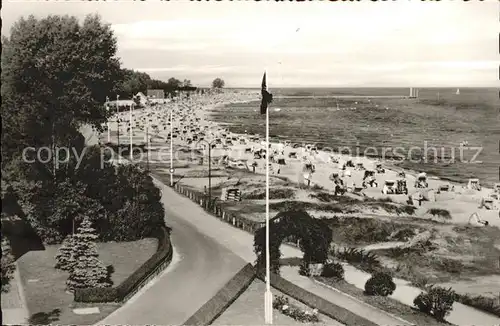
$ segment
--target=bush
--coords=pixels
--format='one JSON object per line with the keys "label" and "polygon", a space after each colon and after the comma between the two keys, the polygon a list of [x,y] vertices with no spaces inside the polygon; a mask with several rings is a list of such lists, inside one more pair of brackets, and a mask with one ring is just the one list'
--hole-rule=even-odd
{"label": "bush", "polygon": [[316,199],[322,202],[330,202],[335,200],[337,196],[334,196],[336,195],[325,192],[320,192],[316,193],[313,193],[309,194],[309,197],[315,199]]}
{"label": "bush", "polygon": [[341,251],[335,252],[334,253],[338,258],[346,261],[352,264],[357,266],[362,269],[371,272],[380,269],[382,266],[378,258],[375,254],[371,252],[367,252],[361,249],[351,248],[345,248]]}
{"label": "bush", "polygon": [[332,278],[340,280],[344,279],[344,270],[343,266],[339,263],[329,263],[325,264],[322,271],[321,276],[327,278]]}
{"label": "bush", "polygon": [[396,288],[396,284],[394,283],[391,275],[387,273],[383,272],[378,272],[373,274],[371,278],[365,283],[365,294],[370,295],[386,296],[390,295],[394,292]]}
{"label": "bush", "polygon": [[[295,190],[294,189],[286,188],[271,188],[269,192],[269,199],[289,199],[293,198],[295,194]],[[253,200],[261,200],[266,198],[266,192],[261,190],[258,190],[247,194],[245,194],[241,197],[244,199]]]}
{"label": "bush", "polygon": [[452,217],[449,211],[445,209],[433,208],[432,208],[427,211],[427,214],[429,214],[435,217],[436,216],[440,217],[446,220],[450,220]]}
{"label": "bush", "polygon": [[459,294],[457,294],[455,299],[459,302],[466,305],[476,308],[480,310],[488,312],[500,317],[500,300],[496,298],[492,298],[479,295],[480,296],[474,296]]}
{"label": "bush", "polygon": [[400,241],[407,241],[416,235],[416,233],[414,229],[412,228],[405,228],[400,230],[399,230],[389,238],[393,239],[391,240]]}
{"label": "bush", "polygon": [[318,312],[317,308],[312,311],[305,311],[290,304],[288,298],[281,296],[277,296],[273,301],[273,308],[278,310],[282,313],[298,321],[305,323],[314,323],[319,322]]}
{"label": "bush", "polygon": [[299,274],[303,276],[307,276],[307,277],[311,276],[311,274],[309,266],[306,262],[303,261],[300,266],[299,269]]}
{"label": "bush", "polygon": [[432,285],[427,293],[422,292],[414,299],[413,303],[420,311],[432,316],[440,321],[444,321],[444,318],[450,313],[453,307],[452,307],[456,297],[456,293],[450,288],[446,289],[441,287],[434,287]]}

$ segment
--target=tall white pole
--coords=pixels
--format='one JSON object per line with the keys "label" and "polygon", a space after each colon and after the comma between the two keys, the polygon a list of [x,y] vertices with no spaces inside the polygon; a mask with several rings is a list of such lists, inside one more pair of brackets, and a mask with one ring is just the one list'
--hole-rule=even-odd
{"label": "tall white pole", "polygon": [[172,105],[170,112],[170,186],[173,186],[173,107]]}
{"label": "tall white pole", "polygon": [[272,296],[270,284],[270,237],[269,214],[269,151],[269,109],[270,111],[269,104],[266,111],[266,281],[265,304],[265,324],[273,324],[273,317]]}
{"label": "tall white pole", "polygon": [[[107,129],[107,142],[108,144],[111,142],[110,127],[109,118],[109,114],[108,112]],[[109,98],[106,98],[106,108],[109,113]]]}
{"label": "tall white pole", "polygon": [[129,119],[130,127],[130,160],[133,161],[133,129],[132,122],[133,124],[132,118],[133,104],[131,104],[130,107]]}

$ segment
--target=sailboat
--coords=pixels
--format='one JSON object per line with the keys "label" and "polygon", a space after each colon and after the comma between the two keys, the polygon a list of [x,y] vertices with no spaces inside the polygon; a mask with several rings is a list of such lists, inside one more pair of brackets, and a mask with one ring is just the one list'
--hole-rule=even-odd
{"label": "sailboat", "polygon": [[457,87],[456,94],[456,95],[460,95],[460,92],[458,88]]}

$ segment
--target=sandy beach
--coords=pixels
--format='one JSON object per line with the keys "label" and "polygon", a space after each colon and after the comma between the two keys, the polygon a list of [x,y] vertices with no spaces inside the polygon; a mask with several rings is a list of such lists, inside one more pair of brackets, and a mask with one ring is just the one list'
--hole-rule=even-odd
{"label": "sandy beach", "polygon": [[[335,190],[336,185],[332,180],[332,174],[338,174],[348,192],[359,187],[358,195],[377,199],[388,198],[397,203],[406,204],[410,196],[416,208],[415,216],[426,218],[434,218],[428,212],[432,209],[441,209],[448,210],[451,216],[451,223],[482,226],[481,221],[487,221],[490,226],[500,226],[498,191],[483,187],[479,190],[471,189],[465,184],[453,183],[427,175],[427,188],[416,188],[417,172],[405,171],[405,178],[398,176],[401,169],[393,169],[389,163],[365,157],[355,157],[341,154],[309,149],[314,144],[301,144],[293,147],[289,144],[271,143],[270,152],[274,154],[270,164],[270,174],[285,177],[293,182],[306,184],[309,178],[311,187],[317,186],[331,192]],[[236,103],[254,100],[257,94],[251,93],[220,94],[208,99],[200,99],[196,106],[194,98],[181,106],[174,104],[178,112],[174,113],[173,123],[177,136],[174,140],[176,151],[174,159],[177,164],[187,163],[177,151],[182,148],[194,150],[203,146],[204,155],[208,156],[207,145],[203,141],[197,145],[197,133],[203,133],[205,141],[211,142],[215,145],[211,152],[212,159],[217,163],[211,168],[221,168],[221,158],[225,157],[238,169],[253,171],[252,164],[256,165],[255,174],[265,174],[265,157],[254,158],[254,152],[260,150],[265,153],[265,135],[258,135],[258,141],[251,141],[255,135],[229,133],[224,126],[210,121],[210,110],[231,103]],[[169,156],[168,142],[170,129],[168,125],[169,118],[168,107],[135,111],[133,119],[144,124],[147,119],[152,127],[150,131],[153,136],[152,145],[159,139],[164,139],[162,146],[162,157]],[[405,180],[407,189],[401,194],[384,194],[383,189],[386,181],[393,181],[396,185],[398,180]],[[374,171],[374,186],[362,187],[365,170]],[[303,172],[305,163],[314,165],[314,172],[309,174]],[[123,142],[128,142],[129,134],[123,126],[121,131]],[[382,174],[375,171],[378,163],[385,170]],[[137,141],[144,141],[144,137],[137,129]],[[121,113],[121,119],[127,122],[129,113]],[[342,168],[349,160],[354,166]],[[475,218],[469,219],[475,212],[479,217],[479,221]],[[480,207],[482,201],[486,201],[487,207]],[[112,123],[110,128],[116,127]]]}
{"label": "sandy beach", "polygon": [[[442,248],[428,254],[453,262],[457,261],[464,266],[473,263],[474,269],[483,268],[485,270],[461,275],[445,271],[433,265],[423,267],[416,275],[423,273],[438,283],[455,286],[471,294],[497,296],[496,291],[485,290],[483,282],[470,280],[490,274],[493,280],[500,280],[495,271],[495,256],[492,251],[498,250],[498,228],[500,224],[498,200],[493,198],[497,193],[492,189],[483,187],[479,190],[470,189],[464,184],[453,183],[426,175],[427,188],[415,188],[417,172],[407,171],[404,178],[399,176],[400,170],[394,169],[389,164],[365,157],[354,157],[318,150],[308,150],[308,144],[299,147],[288,144],[271,143],[271,153],[275,153],[270,168],[270,180],[271,192],[292,192],[292,197],[270,197],[270,217],[275,216],[285,202],[289,202],[308,211],[312,216],[332,218],[339,215],[346,219],[369,220],[382,225],[390,224],[399,228],[413,228],[419,238],[431,233],[433,242]],[[226,126],[210,121],[211,111],[226,104],[254,100],[259,96],[256,92],[238,93],[225,92],[206,97],[196,97],[154,108],[149,108],[133,111],[133,141],[135,145],[146,145],[146,129],[149,136],[149,166],[158,173],[170,174],[170,110],[172,113],[174,181],[200,192],[208,193],[208,144],[211,144],[211,196],[220,198],[223,188],[239,188],[243,200],[239,202],[225,201],[225,208],[253,221],[264,221],[265,158],[256,156],[256,152],[265,153],[265,135],[234,134],[229,132]],[[374,252],[380,252],[387,266],[406,264],[413,269],[414,258],[404,262],[386,256],[382,249],[389,250],[399,242],[377,241],[372,242]],[[408,194],[382,194],[386,180],[406,180]],[[367,170],[375,170],[380,163],[385,172],[373,174],[376,186],[361,187],[366,170],[357,168],[360,163]],[[130,112],[121,112],[120,117],[121,122],[120,139],[121,144],[129,144],[130,134],[127,125]],[[335,185],[331,175],[336,173],[344,182],[345,194],[335,196]],[[492,198],[492,209],[479,208],[482,199]],[[111,138],[116,139],[116,122],[110,121]],[[304,164],[314,165],[314,173],[304,173]],[[340,205],[341,209],[330,210],[320,205]],[[328,198],[329,204],[318,201],[320,195]],[[352,161],[354,167],[342,167],[347,161]],[[101,137],[101,142],[106,142],[106,131]],[[480,219],[469,217],[476,212]],[[487,265],[478,259],[488,259]],[[143,165],[147,159],[143,156],[141,161]],[[347,223],[345,232],[351,232]],[[349,239],[356,246],[357,242]]]}

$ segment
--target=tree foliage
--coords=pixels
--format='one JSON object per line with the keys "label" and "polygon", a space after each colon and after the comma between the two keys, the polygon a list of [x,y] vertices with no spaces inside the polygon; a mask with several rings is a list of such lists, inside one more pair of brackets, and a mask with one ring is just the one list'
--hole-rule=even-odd
{"label": "tree foliage", "polygon": [[[332,233],[330,228],[323,221],[313,218],[305,211],[289,211],[279,213],[272,219],[269,230],[270,238],[270,260],[272,272],[279,274],[280,265],[279,260],[281,255],[279,247],[285,239],[295,241],[299,240],[299,245],[304,254],[303,259],[303,263],[307,266],[312,263],[324,263],[328,257],[328,251],[332,238]],[[266,259],[266,230],[265,226],[256,231],[254,238],[254,250],[257,256],[256,267],[260,269],[264,268]]]}
{"label": "tree foliage", "polygon": [[2,273],[1,282],[1,289],[2,293],[9,291],[10,287],[10,281],[13,277],[13,274],[15,270],[14,260],[8,240],[4,237],[2,237],[1,244],[2,253],[1,264],[1,275]]}
{"label": "tree foliage", "polygon": [[[99,146],[87,147],[79,128],[86,123],[101,131],[101,123],[107,119],[107,112],[102,104],[108,95],[126,91],[135,94],[137,88],[160,87],[169,83],[153,80],[147,74],[121,69],[116,53],[116,40],[110,27],[102,22],[98,16],[89,16],[80,24],[75,17],[63,16],[51,16],[40,19],[31,16],[17,21],[8,37],[3,37],[2,66],[2,200],[5,196],[9,214],[23,215],[45,243],[57,243],[73,232],[73,223],[79,224],[85,215],[91,215],[100,240],[133,240],[150,235],[152,229],[159,225],[164,225],[164,212],[159,193],[149,177],[134,167],[118,168],[103,162]],[[58,145],[73,150],[68,157],[60,157],[64,162],[58,166],[47,155],[47,164],[39,160],[27,161],[35,158],[35,153],[31,152],[23,158],[23,149],[47,147],[53,151]],[[79,163],[75,154],[84,156]]]}
{"label": "tree foliage", "polygon": [[70,270],[70,274],[66,283],[69,290],[73,290],[77,288],[106,287],[112,286],[108,279],[108,274],[107,269],[104,265],[98,258],[98,254],[96,245],[96,241],[98,237],[93,229],[89,218],[85,217],[78,229],[78,231],[74,236],[74,244],[72,254],[76,262]]}
{"label": "tree foliage", "polygon": [[75,237],[72,235],[68,235],[64,240],[60,248],[58,253],[55,258],[56,262],[55,268],[67,271],[70,271],[75,267],[76,261],[74,257],[73,252],[75,245]]}
{"label": "tree foliage", "polygon": [[220,78],[215,78],[212,82],[212,87],[215,88],[220,89],[224,87],[225,85],[225,81]]}
{"label": "tree foliage", "polygon": [[431,286],[427,293],[423,292],[416,297],[413,302],[416,307],[421,311],[434,317],[438,320],[443,321],[448,314],[453,310],[453,304],[456,298],[456,293],[450,288],[447,289],[442,287],[435,286]]}
{"label": "tree foliage", "polygon": [[30,16],[21,19],[12,26],[10,37],[3,39],[2,64],[2,118],[4,122],[4,132],[2,136],[2,145],[9,157],[16,148],[27,146],[43,146],[54,142],[63,143],[73,131],[83,124],[89,124],[101,129],[101,123],[106,121],[106,111],[100,103],[104,102],[106,95],[112,92],[115,80],[120,78],[121,72],[118,59],[115,55],[117,48],[116,40],[109,25],[103,24],[98,16],[87,16],[81,25],[75,17],[63,16],[51,16],[41,19]]}

